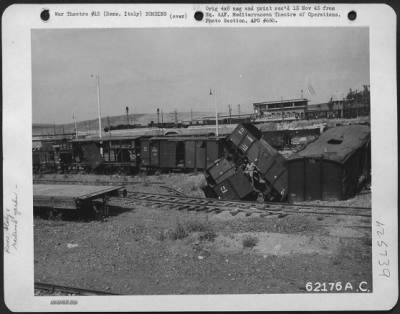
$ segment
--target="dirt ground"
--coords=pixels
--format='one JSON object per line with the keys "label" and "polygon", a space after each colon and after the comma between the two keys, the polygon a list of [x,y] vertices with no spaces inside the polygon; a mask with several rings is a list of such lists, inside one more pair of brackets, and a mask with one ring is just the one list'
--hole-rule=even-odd
{"label": "dirt ground", "polygon": [[[213,213],[182,211],[132,205],[131,208],[112,207],[110,217],[105,221],[61,220],[59,216],[51,219],[34,217],[35,281],[126,294],[152,295],[157,294],[185,294],[306,293],[306,282],[332,282],[351,283],[355,293],[360,282],[367,281],[368,288],[372,291],[371,226],[370,219],[363,217],[337,216],[311,216],[295,214],[284,217],[255,215],[247,216],[243,213],[232,216],[229,212]],[[162,186],[193,196],[201,196],[202,175],[175,174],[155,176],[144,178],[114,178],[120,180],[140,182],[127,185],[127,189],[167,194],[171,191]],[[365,206],[371,194],[365,193],[352,200],[353,206]],[[90,180],[103,180],[98,175]],[[67,180],[78,179],[71,176]]]}

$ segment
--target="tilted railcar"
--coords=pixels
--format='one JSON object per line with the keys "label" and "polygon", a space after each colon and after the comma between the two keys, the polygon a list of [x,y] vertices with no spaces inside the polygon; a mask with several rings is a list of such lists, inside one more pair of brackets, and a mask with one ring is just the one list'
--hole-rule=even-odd
{"label": "tilted railcar", "polygon": [[255,179],[259,183],[263,183],[265,187],[260,187],[265,198],[269,200],[284,200],[287,196],[287,188],[288,184],[287,179],[288,174],[287,170],[286,161],[283,156],[266,141],[262,137],[262,132],[251,124],[242,124],[237,126],[227,140],[236,151],[243,156],[248,172],[252,177],[253,183]]}

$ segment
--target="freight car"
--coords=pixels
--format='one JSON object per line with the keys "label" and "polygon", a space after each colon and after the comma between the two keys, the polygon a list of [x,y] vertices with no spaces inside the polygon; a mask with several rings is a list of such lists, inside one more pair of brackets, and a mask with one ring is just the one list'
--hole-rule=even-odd
{"label": "freight car", "polygon": [[[255,195],[262,195],[264,199],[269,201],[276,200],[284,200],[287,195],[287,170],[285,160],[282,155],[262,138],[262,132],[252,124],[239,124],[227,139],[227,148],[230,153],[225,160],[221,160],[208,167],[206,173],[206,178],[209,185],[221,198],[252,199],[256,198]],[[228,190],[229,193],[221,191],[221,183],[224,190]],[[230,163],[236,166],[231,168]],[[235,185],[240,188],[235,190]]]}
{"label": "freight car", "polygon": [[157,170],[165,171],[177,169],[189,171],[198,170],[203,170],[214,161],[224,155],[224,145],[225,137],[221,136],[199,137],[191,136],[187,137],[177,136],[167,136],[165,137],[154,137],[143,139],[141,141],[140,153],[141,159],[141,169],[147,171]]}
{"label": "freight car", "polygon": [[289,177],[289,201],[325,200],[329,201],[346,199],[354,196],[359,189],[369,180],[371,166],[370,135],[370,127],[362,125],[351,125],[333,128],[328,130],[321,135],[318,140],[310,144],[303,150],[291,156],[288,161]]}
{"label": "freight car", "polygon": [[89,172],[93,171],[108,174],[118,172],[131,173],[135,173],[139,166],[138,154],[140,149],[140,137],[130,136],[132,137],[116,137],[92,138],[76,139],[72,140],[73,146],[73,154],[77,165]]}
{"label": "freight car", "polygon": [[224,154],[224,137],[201,137],[187,136],[189,137],[177,136],[134,137],[112,137],[76,139],[72,141],[74,154],[74,158],[78,166],[88,172],[105,173],[136,173],[141,170],[146,172],[180,170],[184,171],[203,170],[212,162],[220,157]]}
{"label": "freight car", "polygon": [[32,157],[33,173],[58,172],[64,172],[69,170],[72,162],[72,147],[70,142],[68,139],[50,140],[43,140],[39,140],[33,141],[32,148]]}
{"label": "freight car", "polygon": [[286,162],[283,156],[266,141],[261,137],[262,135],[260,131],[251,124],[242,124],[237,126],[237,127],[228,138],[228,141],[234,149],[242,156],[248,170],[251,175],[253,181],[257,181],[259,185],[265,184],[262,190],[264,198],[271,200],[282,200],[286,198],[287,194],[287,173]]}
{"label": "freight car", "polygon": [[207,197],[213,197],[228,200],[257,200],[258,194],[253,185],[249,175],[246,173],[231,160],[226,158],[222,158],[213,162],[207,169],[206,174],[206,178],[208,185],[204,191]]}

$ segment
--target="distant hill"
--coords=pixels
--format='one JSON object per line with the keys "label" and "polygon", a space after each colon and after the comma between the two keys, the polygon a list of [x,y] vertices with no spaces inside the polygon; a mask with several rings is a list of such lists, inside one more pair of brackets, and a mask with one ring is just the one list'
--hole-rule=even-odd
{"label": "distant hill", "polygon": [[[33,135],[57,134],[66,133],[71,133],[75,132],[75,123],[61,124],[52,124],[34,123],[32,126]],[[152,121],[157,124],[157,113],[152,114],[129,114],[129,124],[134,125],[141,124],[139,125],[147,126]],[[208,116],[212,116],[216,113],[210,112],[177,112],[177,121],[180,122],[193,120]],[[127,115],[119,115],[117,116],[102,117],[102,127],[103,129],[108,126],[115,126],[123,124],[127,124]],[[90,119],[92,120],[76,121],[78,131],[85,131],[98,130],[98,119]],[[170,112],[166,113],[160,114],[160,122],[175,122],[175,114]]]}

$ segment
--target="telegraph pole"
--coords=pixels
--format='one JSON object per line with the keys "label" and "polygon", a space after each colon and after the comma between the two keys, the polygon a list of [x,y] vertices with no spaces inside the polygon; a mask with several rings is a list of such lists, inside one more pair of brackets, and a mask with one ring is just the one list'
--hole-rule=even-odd
{"label": "telegraph pole", "polygon": [[216,129],[216,136],[220,135],[219,134],[218,120],[218,116],[217,99],[217,93],[215,88],[214,87],[214,92],[213,92],[211,88],[210,91],[210,95],[213,95],[214,93],[214,98],[215,112]]}
{"label": "telegraph pole", "polygon": [[126,111],[127,123],[128,127],[130,125],[129,120],[129,108],[130,107],[126,106]]}
{"label": "telegraph pole", "polygon": [[77,124],[74,113],[72,117],[73,118],[75,126],[75,136],[77,139],[78,135]]}
{"label": "telegraph pole", "polygon": [[98,107],[98,111],[99,129],[99,137],[101,140],[102,136],[102,132],[101,117],[101,109],[100,92],[100,79],[99,75],[96,76],[97,88],[97,93]]}
{"label": "telegraph pole", "polygon": [[240,119],[240,104],[238,104],[238,116]]}
{"label": "telegraph pole", "polygon": [[96,79],[97,91],[97,95],[98,113],[99,134],[100,144],[100,154],[103,158],[103,150],[101,138],[102,138],[102,134],[101,115],[101,109],[100,90],[100,77],[97,73],[97,75],[93,75],[92,73],[91,77],[95,77]]}

